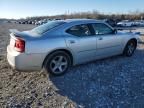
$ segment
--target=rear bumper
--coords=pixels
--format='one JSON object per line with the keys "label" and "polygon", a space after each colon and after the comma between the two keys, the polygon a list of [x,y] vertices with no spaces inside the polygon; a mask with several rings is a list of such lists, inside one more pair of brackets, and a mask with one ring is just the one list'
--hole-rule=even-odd
{"label": "rear bumper", "polygon": [[42,65],[44,58],[43,54],[30,54],[20,53],[15,51],[11,48],[10,47],[9,45],[7,48],[7,59],[9,64],[15,69],[19,71],[38,71],[42,69]]}

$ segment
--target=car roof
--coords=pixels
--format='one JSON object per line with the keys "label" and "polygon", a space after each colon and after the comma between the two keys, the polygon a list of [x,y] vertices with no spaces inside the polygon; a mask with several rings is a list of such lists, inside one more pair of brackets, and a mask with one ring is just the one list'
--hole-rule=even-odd
{"label": "car roof", "polygon": [[89,23],[94,22],[100,23],[105,22],[103,20],[99,20],[91,19],[68,19],[64,20],[60,20],[67,23],[72,23],[85,22]]}

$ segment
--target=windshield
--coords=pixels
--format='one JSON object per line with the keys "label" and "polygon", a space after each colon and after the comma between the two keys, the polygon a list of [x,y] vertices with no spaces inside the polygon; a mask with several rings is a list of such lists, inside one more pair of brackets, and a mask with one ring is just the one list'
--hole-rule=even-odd
{"label": "windshield", "polygon": [[49,30],[61,25],[65,23],[66,22],[60,21],[51,21],[47,23],[37,27],[31,30],[33,32],[38,34],[42,34],[48,31]]}

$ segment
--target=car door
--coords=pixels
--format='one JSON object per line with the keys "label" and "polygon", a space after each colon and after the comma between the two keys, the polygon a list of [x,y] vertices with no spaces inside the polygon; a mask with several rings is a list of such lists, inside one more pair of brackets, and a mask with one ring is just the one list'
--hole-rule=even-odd
{"label": "car door", "polygon": [[96,51],[96,57],[100,58],[105,57],[111,56],[113,55],[120,54],[122,50],[122,37],[118,35],[117,34],[111,27],[104,23],[96,23],[91,25],[93,26],[95,33],[96,37],[96,41],[97,45],[95,46],[97,46]]}
{"label": "car door", "polygon": [[67,37],[66,39],[66,43],[68,47],[69,48],[73,51],[75,55],[74,54],[75,62],[77,63],[81,63],[93,60],[95,55],[96,47],[96,38],[94,34],[92,33],[90,28],[89,25],[85,24],[80,24],[82,25],[77,25],[70,28],[66,31],[66,32],[68,36],[65,37]]}

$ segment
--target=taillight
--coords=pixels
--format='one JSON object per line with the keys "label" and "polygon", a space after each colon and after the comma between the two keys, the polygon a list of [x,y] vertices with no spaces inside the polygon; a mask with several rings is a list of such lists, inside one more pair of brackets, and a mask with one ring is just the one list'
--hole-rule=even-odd
{"label": "taillight", "polygon": [[25,41],[21,39],[19,39],[19,38],[15,40],[15,46],[14,46],[16,51],[21,52],[21,53],[25,51]]}

